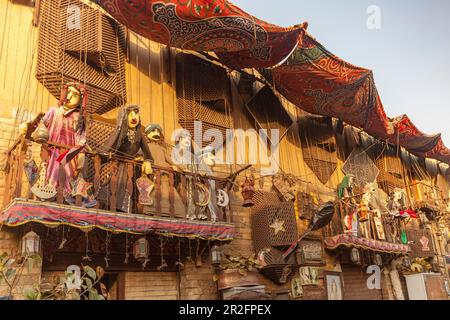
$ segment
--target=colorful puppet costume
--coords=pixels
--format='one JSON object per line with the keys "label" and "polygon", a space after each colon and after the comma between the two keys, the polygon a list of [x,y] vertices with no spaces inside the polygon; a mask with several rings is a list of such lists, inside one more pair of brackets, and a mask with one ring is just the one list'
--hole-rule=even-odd
{"label": "colorful puppet costume", "polygon": [[[44,116],[43,121],[49,132],[49,142],[64,145],[71,148],[77,146],[83,146],[86,142],[83,111],[86,110],[87,98],[87,93],[83,85],[76,83],[69,83],[64,86],[62,91],[60,100],[57,107],[52,107]],[[49,158],[47,170],[46,180],[56,187],[59,183],[59,173],[60,163],[57,161],[60,157],[63,151],[56,147],[49,148]],[[72,190],[71,181],[75,179],[77,174],[76,161],[71,161],[62,167],[65,172],[65,177],[63,181],[65,194],[70,194]],[[65,107],[67,100],[69,87],[75,88],[81,95],[81,101],[78,107],[71,109]]]}

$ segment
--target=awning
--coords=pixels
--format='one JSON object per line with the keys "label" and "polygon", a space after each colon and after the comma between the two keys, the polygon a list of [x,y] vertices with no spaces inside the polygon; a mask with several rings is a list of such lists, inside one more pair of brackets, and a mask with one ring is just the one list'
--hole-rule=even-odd
{"label": "awning", "polygon": [[271,67],[281,62],[290,55],[297,45],[297,39],[302,29],[301,26],[286,28],[268,23],[252,16],[226,0],[164,0],[135,0],[131,1],[119,0],[99,0],[95,1],[118,21],[137,33],[151,40],[170,46],[193,51],[213,51],[218,54],[224,54],[220,57],[240,68],[247,67]]}
{"label": "awning", "polygon": [[367,250],[386,253],[399,254],[405,254],[412,250],[410,249],[409,245],[397,244],[375,240],[364,238],[360,238],[350,235],[343,234],[325,239],[324,243],[327,249],[334,250],[342,246],[347,247],[354,247]]}
{"label": "awning", "polygon": [[197,238],[206,240],[229,241],[233,239],[235,232],[235,228],[232,224],[194,221],[172,219],[133,214],[113,213],[108,211],[95,209],[89,209],[38,201],[16,199],[8,206],[0,216],[0,223],[10,227],[16,227],[31,222],[40,223],[52,227],[62,225],[68,225],[79,229],[86,230],[97,228],[117,233],[145,234],[149,233],[153,233],[164,236],[170,236],[190,238]]}
{"label": "awning", "polygon": [[151,40],[177,48],[196,51],[214,51],[223,63],[233,69],[258,68],[272,85],[296,106],[310,113],[337,118],[351,125],[362,129],[376,138],[401,146],[422,157],[428,157],[450,164],[450,151],[444,144],[439,135],[427,135],[418,130],[406,115],[392,119],[387,117],[376,87],[372,71],[351,64],[334,55],[306,32],[307,23],[287,28],[271,24],[252,16],[226,0],[132,0],[97,0],[96,2],[114,18],[135,32]]}

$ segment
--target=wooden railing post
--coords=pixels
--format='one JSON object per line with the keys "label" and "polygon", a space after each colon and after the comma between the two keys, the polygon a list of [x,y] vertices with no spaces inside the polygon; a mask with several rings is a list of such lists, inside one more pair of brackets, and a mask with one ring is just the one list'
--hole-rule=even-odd
{"label": "wooden railing post", "polygon": [[[132,212],[135,207],[133,201],[134,201],[133,194],[133,181],[134,171],[134,167],[133,163],[129,162],[127,164],[127,180],[126,189],[128,193],[130,196],[130,205],[131,209],[129,208]],[[132,213],[130,212],[129,212],[127,213]]]}
{"label": "wooden railing post", "polygon": [[13,156],[11,152],[10,151],[7,155],[6,163],[5,180],[5,185],[3,201],[3,207],[7,206],[11,200],[12,195],[11,191],[11,187],[13,164]]}
{"label": "wooden railing post", "polygon": [[[98,196],[101,186],[101,159],[99,155],[95,155],[94,158],[94,186],[95,194],[97,194]],[[96,209],[100,208],[100,203],[97,199],[97,203],[95,207]]]}
{"label": "wooden railing post", "polygon": [[175,199],[174,180],[174,174],[175,173],[171,172],[169,174],[169,197],[170,207],[169,212],[170,210],[170,215],[173,219],[175,216],[175,204],[174,206]]}
{"label": "wooden railing post", "polygon": [[156,181],[156,188],[155,193],[156,191],[155,201],[156,215],[161,215],[161,201],[162,197],[161,182],[161,171],[157,170],[155,173]]}
{"label": "wooden railing post", "polygon": [[111,172],[110,187],[111,191],[110,204],[110,210],[112,211],[116,211],[117,207],[116,205],[117,201],[117,194],[116,196],[117,190],[117,185],[118,181],[117,177],[118,171],[118,164],[117,160],[112,160],[112,167]]}
{"label": "wooden railing post", "polygon": [[16,182],[15,195],[16,199],[21,197],[22,185],[22,180],[24,168],[23,169],[27,148],[27,146],[25,136],[22,136],[19,148],[16,149],[18,153],[17,173]]}
{"label": "wooden railing post", "polygon": [[64,203],[64,192],[66,176],[66,173],[64,169],[63,165],[60,164],[58,168],[58,177],[57,196],[57,203],[62,204]]}

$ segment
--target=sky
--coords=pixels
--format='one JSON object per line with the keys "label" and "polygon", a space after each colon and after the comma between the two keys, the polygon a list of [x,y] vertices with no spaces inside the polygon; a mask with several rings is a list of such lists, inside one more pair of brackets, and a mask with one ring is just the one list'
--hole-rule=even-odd
{"label": "sky", "polygon": [[[268,22],[287,27],[307,21],[309,23],[308,32],[312,35],[330,51],[341,58],[355,65],[373,70],[377,87],[387,114],[390,117],[407,114],[421,131],[428,134],[442,133],[444,142],[450,148],[450,127],[447,123],[450,119],[450,1],[446,0],[273,0],[231,0],[231,2],[253,15]],[[367,10],[372,4],[379,8],[379,29],[368,29],[367,21],[373,22],[373,11],[368,15]]]}

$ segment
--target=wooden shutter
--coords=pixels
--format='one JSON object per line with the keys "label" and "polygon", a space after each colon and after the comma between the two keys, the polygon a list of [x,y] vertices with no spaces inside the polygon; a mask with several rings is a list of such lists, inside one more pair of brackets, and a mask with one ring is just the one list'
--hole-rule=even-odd
{"label": "wooden shutter", "polygon": [[177,287],[176,272],[125,272],[125,300],[177,300]]}
{"label": "wooden shutter", "polygon": [[344,282],[344,300],[383,300],[382,295],[382,290],[376,290],[378,289],[370,290],[367,287],[367,280],[370,275],[366,274],[364,269],[358,267],[346,266],[342,266]]}

